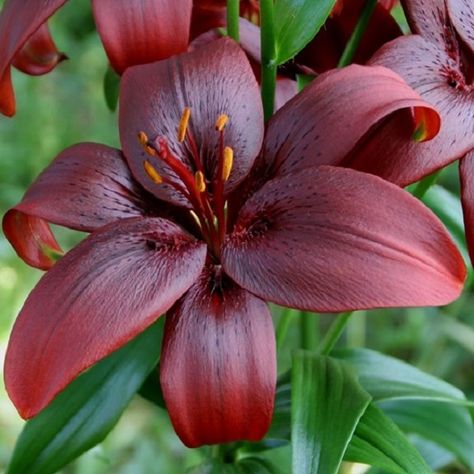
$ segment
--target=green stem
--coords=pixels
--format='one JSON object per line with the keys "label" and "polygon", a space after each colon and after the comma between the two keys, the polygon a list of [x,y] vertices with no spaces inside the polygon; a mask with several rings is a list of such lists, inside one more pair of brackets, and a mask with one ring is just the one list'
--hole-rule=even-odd
{"label": "green stem", "polygon": [[319,323],[319,316],[311,313],[300,311],[300,334],[301,348],[306,350],[313,351],[316,349],[318,343]]}
{"label": "green stem", "polygon": [[277,351],[279,351],[282,347],[285,339],[292,319],[295,313],[292,309],[284,308],[282,312],[276,331],[276,341]]}
{"label": "green stem", "polygon": [[342,67],[346,66],[351,63],[355,55],[372,14],[375,8],[377,0],[366,0],[365,4],[360,17],[350,38],[346,45],[337,67]]}
{"label": "green stem", "polygon": [[416,197],[420,199],[423,197],[430,187],[436,183],[440,175],[442,170],[438,170],[432,174],[422,179],[416,186],[412,194]]}
{"label": "green stem", "polygon": [[226,19],[227,21],[227,34],[238,43],[240,39],[239,34],[239,8],[240,0],[227,0],[227,15]]}
{"label": "green stem", "polygon": [[348,346],[353,347],[364,347],[366,338],[366,317],[367,315],[365,311],[358,311],[357,317],[350,319],[347,325],[347,342]]}
{"label": "green stem", "polygon": [[218,445],[220,444],[216,445],[212,445],[211,448],[211,458],[216,460],[218,461],[222,461],[224,458],[224,453],[222,445]]}
{"label": "green stem", "polygon": [[261,90],[265,121],[273,115],[275,95],[277,66],[276,59],[274,12],[273,0],[260,0],[261,24],[261,84],[262,90]]}
{"label": "green stem", "polygon": [[324,355],[329,355],[334,346],[342,334],[353,312],[348,312],[344,313],[341,313],[332,324],[329,329],[319,346],[318,349],[319,354]]}

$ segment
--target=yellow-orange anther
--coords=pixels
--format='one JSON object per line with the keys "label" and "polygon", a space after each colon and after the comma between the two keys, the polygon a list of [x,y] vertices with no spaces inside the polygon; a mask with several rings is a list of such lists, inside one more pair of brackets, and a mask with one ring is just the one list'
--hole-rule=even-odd
{"label": "yellow-orange anther", "polygon": [[145,160],[143,164],[144,168],[145,171],[149,178],[156,184],[160,184],[163,182],[163,178],[161,176],[149,161]]}
{"label": "yellow-orange anther", "polygon": [[221,114],[217,119],[215,125],[216,130],[220,132],[224,129],[226,125],[229,120],[229,117],[225,114]]}
{"label": "yellow-orange anther", "polygon": [[206,184],[205,180],[204,175],[201,171],[197,171],[195,174],[195,185],[197,190],[202,193],[203,192],[206,190]]}
{"label": "yellow-orange anther", "polygon": [[141,131],[138,134],[138,139],[141,146],[145,147],[148,143],[148,137],[145,132]]}
{"label": "yellow-orange anther", "polygon": [[223,162],[222,175],[222,179],[224,182],[227,181],[230,175],[233,165],[233,154],[234,156],[233,149],[230,147],[226,146],[224,149],[223,154]]}
{"label": "yellow-orange anther", "polygon": [[183,111],[179,124],[178,129],[178,140],[179,142],[183,142],[185,138],[188,125],[191,113],[191,109],[187,106]]}

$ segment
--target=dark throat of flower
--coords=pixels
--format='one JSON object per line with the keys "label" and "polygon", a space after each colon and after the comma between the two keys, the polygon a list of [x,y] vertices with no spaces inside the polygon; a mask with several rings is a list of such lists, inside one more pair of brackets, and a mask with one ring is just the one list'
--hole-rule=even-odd
{"label": "dark throat of flower", "polygon": [[[224,114],[218,116],[215,123],[215,131],[219,134],[217,167],[212,176],[207,176],[198,148],[196,141],[189,127],[191,113],[191,109],[186,107],[183,112],[177,130],[177,138],[180,143],[186,143],[191,155],[191,169],[172,152],[165,137],[159,136],[151,141],[143,130],[138,133],[138,140],[148,156],[143,163],[144,170],[149,178],[156,184],[166,184],[170,186],[183,196],[192,206],[191,213],[201,229],[202,237],[207,243],[213,257],[218,261],[222,244],[225,236],[227,220],[226,211],[226,202],[224,192],[225,183],[231,174],[233,163],[233,149],[225,145],[225,128],[229,120],[228,116]],[[159,173],[154,163],[154,159],[166,165],[178,179],[166,177]]]}

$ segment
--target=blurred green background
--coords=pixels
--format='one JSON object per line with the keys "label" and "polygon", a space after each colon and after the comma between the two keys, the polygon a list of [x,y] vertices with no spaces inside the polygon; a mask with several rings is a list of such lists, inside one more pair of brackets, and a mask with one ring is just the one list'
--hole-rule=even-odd
{"label": "blurred green background", "polygon": [[[2,213],[19,201],[28,186],[45,166],[65,147],[81,141],[95,141],[118,147],[117,117],[106,108],[102,87],[107,61],[92,21],[89,0],[77,0],[69,3],[54,16],[51,26],[58,47],[70,57],[51,74],[36,79],[14,71],[13,76],[17,101],[17,115],[12,119],[0,117],[0,209]],[[352,346],[365,346],[403,359],[461,388],[468,397],[474,398],[474,317],[472,292],[467,288],[460,300],[448,307],[360,313],[352,318],[344,342]],[[165,412],[137,397],[106,441],[63,470],[67,473],[109,473],[126,474],[180,473],[201,460],[205,452],[186,449],[175,435]],[[18,258],[2,234],[0,242],[0,358],[3,362],[10,327],[26,296],[42,273],[28,267]],[[6,395],[2,381],[0,385],[0,472],[7,464],[23,423]],[[452,222],[458,223],[457,237],[462,240],[462,232],[459,228],[460,207],[450,194],[439,194],[443,190],[437,189],[436,203]],[[291,349],[299,344],[298,326],[295,322],[290,326],[284,349],[279,357],[279,371],[288,368]],[[290,472],[288,447],[270,452],[268,457],[277,463],[283,473]],[[444,171],[441,184],[454,193],[458,193],[456,169]],[[70,231],[60,230],[59,239],[67,249],[82,237]],[[332,319],[331,315],[315,318],[314,329],[322,334]],[[467,472],[455,469],[444,472]],[[279,310],[275,309],[277,323]]]}

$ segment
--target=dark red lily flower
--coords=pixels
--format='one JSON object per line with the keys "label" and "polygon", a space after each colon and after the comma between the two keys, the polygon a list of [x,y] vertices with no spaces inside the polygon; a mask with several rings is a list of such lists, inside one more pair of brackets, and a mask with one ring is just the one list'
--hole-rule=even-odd
{"label": "dark red lily flower", "polygon": [[[411,27],[415,34],[400,38],[386,45],[373,58],[372,63],[386,66],[397,72],[426,100],[436,106],[442,116],[442,126],[439,135],[431,141],[420,144],[411,139],[411,131],[407,129],[404,115],[400,114],[374,132],[370,138],[346,164],[365,171],[372,172],[402,186],[412,183],[460,158],[460,168],[463,204],[467,231],[466,235],[470,249],[471,259],[474,259],[474,204],[474,163],[473,158],[474,136],[474,4],[468,0],[408,0],[402,2]],[[388,162],[373,159],[382,150],[393,158]]]}
{"label": "dark red lily flower", "polygon": [[[156,61],[186,51],[188,44],[192,4],[192,0],[96,0],[92,0],[93,11],[98,31],[112,67],[120,74],[129,66]],[[52,70],[65,56],[57,51],[45,23],[59,8],[65,4],[66,0],[6,0],[0,16],[0,112],[8,116],[15,115],[15,98],[10,76],[11,64],[29,74],[43,74]]]}
{"label": "dark red lily flower", "polygon": [[[359,171],[328,166],[314,166],[311,158],[347,153],[371,126],[401,107],[437,116],[398,76],[386,69],[355,66],[323,75],[271,119],[265,139],[259,88],[243,51],[231,39],[222,39],[209,46],[160,62],[127,69],[122,79],[119,122],[123,152],[95,143],[80,144],[63,151],[27,192],[23,200],[3,217],[4,232],[23,258],[44,268],[50,264],[40,256],[51,243],[42,241],[48,221],[92,233],[50,268],[29,296],[15,324],[8,347],[5,367],[6,389],[23,417],[34,416],[79,373],[122,345],[167,311],[159,377],[173,426],[187,446],[264,437],[271,420],[276,378],[274,333],[266,300],[307,310],[336,311],[360,308],[446,304],[458,296],[466,273],[461,257],[442,225],[430,211],[399,187]],[[268,179],[257,184],[251,168],[264,170]],[[344,113],[350,104],[356,115]],[[248,198],[249,182],[254,191]]]}

